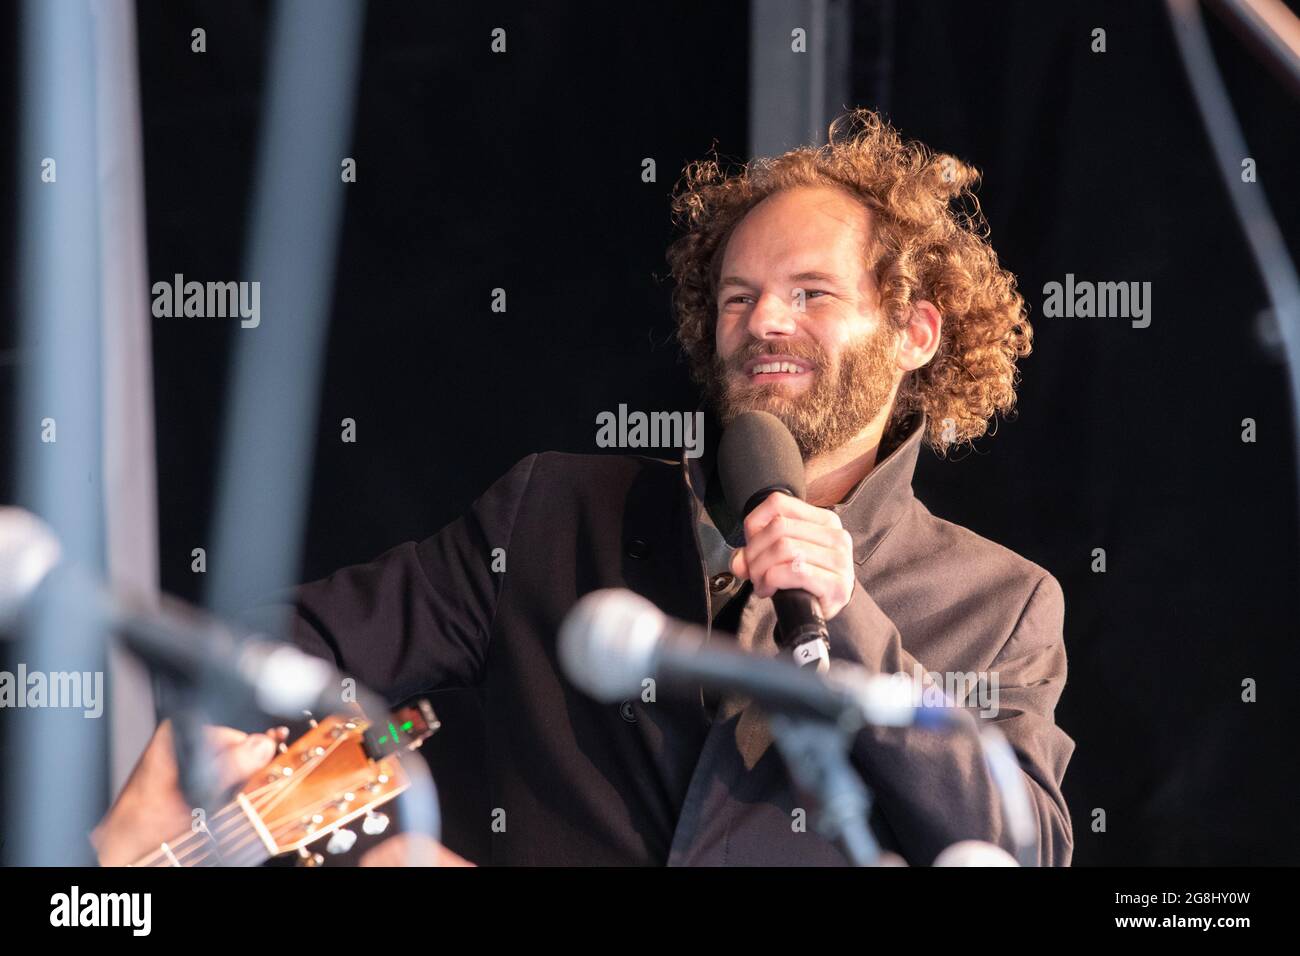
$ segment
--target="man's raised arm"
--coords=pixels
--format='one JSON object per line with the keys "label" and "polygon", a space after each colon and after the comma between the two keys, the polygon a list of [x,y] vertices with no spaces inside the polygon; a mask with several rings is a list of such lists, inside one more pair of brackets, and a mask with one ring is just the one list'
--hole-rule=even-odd
{"label": "man's raised arm", "polygon": [[423,542],[398,545],[370,562],[344,568],[324,578],[292,589],[277,605],[259,608],[250,616],[264,622],[267,615],[290,612],[289,638],[304,650],[332,661],[339,669],[393,702],[435,689],[474,685],[480,678],[504,572],[494,571],[494,549],[508,549],[514,520],[532,471],[536,455],[523,459],[493,485],[463,515]]}

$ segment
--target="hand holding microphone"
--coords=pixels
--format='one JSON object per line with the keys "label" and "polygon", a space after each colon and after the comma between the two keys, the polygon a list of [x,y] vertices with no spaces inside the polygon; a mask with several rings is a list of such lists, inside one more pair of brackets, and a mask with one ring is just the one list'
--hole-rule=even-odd
{"label": "hand holding microphone", "polygon": [[780,492],[774,492],[752,511],[744,521],[746,544],[733,555],[732,570],[738,577],[751,580],[757,597],[772,597],[777,591],[801,589],[815,597],[825,620],[832,620],[852,597],[855,580],[852,537],[842,526],[836,514]]}
{"label": "hand holding microphone", "polygon": [[744,519],[745,544],[733,557],[732,570],[738,577],[751,580],[757,597],[771,597],[778,617],[777,643],[790,652],[796,665],[825,672],[829,665],[829,635],[826,624],[850,601],[856,580],[852,538],[833,511],[806,504],[804,463],[796,441],[779,418],[763,411],[741,413],[726,429],[719,445],[719,474],[729,508]]}

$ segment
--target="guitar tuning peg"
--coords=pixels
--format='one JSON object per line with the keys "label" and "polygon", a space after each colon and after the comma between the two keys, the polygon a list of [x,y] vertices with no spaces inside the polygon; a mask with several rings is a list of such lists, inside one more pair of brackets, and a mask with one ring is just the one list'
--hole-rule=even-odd
{"label": "guitar tuning peg", "polygon": [[299,859],[296,865],[303,867],[320,867],[324,862],[324,858],[321,854],[312,852],[301,846],[298,850]]}
{"label": "guitar tuning peg", "polygon": [[353,846],[358,838],[356,833],[349,829],[343,828],[333,833],[327,843],[326,850],[330,855],[338,855],[348,852]]}
{"label": "guitar tuning peg", "polygon": [[372,836],[382,834],[388,828],[390,821],[388,815],[381,813],[377,813],[372,810],[368,810],[362,824],[362,828],[365,833]]}
{"label": "guitar tuning peg", "polygon": [[318,726],[318,721],[315,720],[311,711],[309,710],[303,710],[303,714],[311,728]]}

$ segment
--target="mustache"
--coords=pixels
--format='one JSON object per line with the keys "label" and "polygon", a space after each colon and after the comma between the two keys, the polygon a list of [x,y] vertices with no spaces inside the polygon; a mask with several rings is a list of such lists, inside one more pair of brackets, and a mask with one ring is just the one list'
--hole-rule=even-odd
{"label": "mustache", "polygon": [[812,342],[752,342],[739,349],[720,363],[728,370],[739,371],[749,361],[771,355],[784,355],[807,361],[817,369],[825,368],[826,364],[824,350]]}

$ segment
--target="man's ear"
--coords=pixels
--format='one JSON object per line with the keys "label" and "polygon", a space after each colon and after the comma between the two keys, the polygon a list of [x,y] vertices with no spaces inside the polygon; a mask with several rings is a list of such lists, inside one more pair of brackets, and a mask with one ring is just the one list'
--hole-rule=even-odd
{"label": "man's ear", "polygon": [[940,346],[943,318],[933,304],[925,299],[914,304],[909,322],[902,330],[896,355],[897,366],[905,373],[926,365],[932,358]]}

